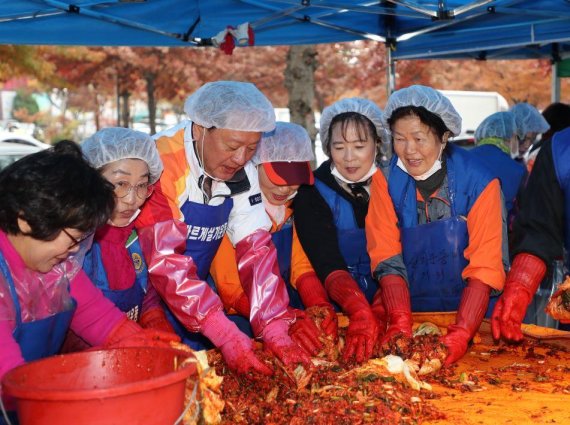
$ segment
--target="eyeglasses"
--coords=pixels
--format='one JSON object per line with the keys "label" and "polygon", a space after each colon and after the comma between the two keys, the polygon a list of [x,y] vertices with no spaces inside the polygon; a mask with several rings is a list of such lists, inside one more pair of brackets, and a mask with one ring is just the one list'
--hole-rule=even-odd
{"label": "eyeglasses", "polygon": [[73,236],[72,236],[65,228],[61,230],[72,240],[72,244],[68,247],[68,249],[72,249],[87,239],[92,235],[92,232],[88,233],[84,235],[80,238],[78,239]]}
{"label": "eyeglasses", "polygon": [[129,195],[134,188],[136,196],[140,199],[147,199],[153,192],[154,186],[147,182],[138,184],[134,186],[126,182],[119,182],[114,185],[114,192],[117,198],[123,198]]}

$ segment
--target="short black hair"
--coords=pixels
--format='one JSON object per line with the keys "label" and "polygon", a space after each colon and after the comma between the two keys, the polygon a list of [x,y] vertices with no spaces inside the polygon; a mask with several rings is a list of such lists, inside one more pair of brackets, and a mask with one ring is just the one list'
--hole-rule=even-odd
{"label": "short black hair", "polygon": [[443,137],[446,132],[450,132],[441,117],[433,113],[421,106],[406,106],[395,109],[388,120],[390,130],[398,119],[408,116],[417,116],[423,124],[429,127],[439,138],[441,143],[443,141]]}
{"label": "short black hair", "polygon": [[85,233],[90,232],[107,222],[113,211],[115,204],[113,186],[85,161],[78,144],[66,140],[58,143],[51,148],[26,156],[10,165],[0,172],[0,227],[5,233],[17,235],[22,233],[18,225],[18,218],[25,220],[32,229],[27,235],[35,239],[48,241],[55,239],[63,228],[76,229]]}
{"label": "short black hair", "polygon": [[333,129],[335,125],[340,124],[341,126],[341,134],[346,141],[346,135],[349,124],[354,124],[354,127],[361,139],[364,140],[367,132],[373,137],[374,143],[380,143],[381,141],[380,136],[378,135],[375,127],[371,120],[364,115],[356,112],[343,112],[333,117],[328,129],[328,138],[329,142],[326,148],[326,154],[330,157],[331,152],[332,136]]}
{"label": "short black hair", "polygon": [[543,110],[542,114],[550,126],[550,132],[555,133],[560,131],[570,126],[570,105],[563,103],[557,102],[551,104]]}

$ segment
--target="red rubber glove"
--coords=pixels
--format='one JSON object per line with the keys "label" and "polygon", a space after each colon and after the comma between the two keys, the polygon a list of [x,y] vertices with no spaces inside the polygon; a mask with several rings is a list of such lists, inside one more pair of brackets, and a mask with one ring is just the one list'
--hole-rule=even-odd
{"label": "red rubber glove", "polygon": [[254,372],[269,376],[273,374],[272,370],[255,356],[253,342],[244,334],[239,330],[235,324],[228,319],[222,311],[214,311],[207,315],[202,324],[202,333],[211,340],[214,345],[219,348],[229,368],[236,373],[245,375]]}
{"label": "red rubber glove", "polygon": [[336,342],[338,339],[338,320],[337,315],[332,305],[329,301],[327,294],[315,272],[307,272],[300,276],[297,281],[297,290],[305,307],[308,309],[315,306],[326,308],[327,315],[323,320],[321,324],[321,328],[327,336],[331,336]]}
{"label": "red rubber glove", "polygon": [[322,343],[319,339],[321,333],[315,324],[302,310],[292,309],[296,315],[296,320],[289,328],[289,334],[292,340],[295,342],[307,352],[313,356],[316,356],[323,347]]}
{"label": "red rubber glove", "polygon": [[143,329],[136,323],[132,321],[125,316],[125,319],[118,323],[109,334],[105,340],[103,346],[107,348],[138,347],[159,347],[172,348],[170,342],[180,342],[180,338],[177,334],[151,329]]}
{"label": "red rubber glove", "polygon": [[448,326],[448,333],[443,337],[442,341],[446,346],[448,350],[448,355],[445,361],[444,365],[450,365],[463,357],[467,350],[468,344],[478,330],[485,315],[489,302],[491,288],[480,280],[473,278],[468,281],[468,285],[463,291],[456,317],[456,323],[452,325]]}
{"label": "red rubber glove", "polygon": [[381,291],[388,318],[388,327],[384,336],[381,341],[381,345],[389,342],[392,337],[399,333],[401,333],[408,337],[412,337],[412,325],[413,321],[411,313],[411,307],[409,291],[407,284],[401,276],[397,275],[387,275],[381,278],[380,283]]}
{"label": "red rubber glove", "polygon": [[380,341],[386,332],[387,324],[388,319],[382,296],[382,290],[378,289],[375,294],[372,302],[371,309],[375,317],[378,324],[378,337]]}
{"label": "red rubber glove", "polygon": [[347,271],[342,270],[338,270],[330,273],[325,282],[325,286],[332,299],[338,304],[349,317],[349,325],[346,334],[346,341],[342,357],[344,362],[348,362],[353,356],[358,363],[362,362],[370,358],[373,352],[378,336],[378,325],[368,302],[358,285]]}
{"label": "red rubber glove", "polygon": [[527,310],[528,306],[531,302],[546,272],[546,265],[541,259],[531,254],[521,253],[516,256],[513,262],[512,267],[506,278],[504,291],[497,303],[493,311],[492,318],[492,328],[493,338],[497,340],[501,338],[511,341],[520,341],[524,338],[521,329],[521,325]]}
{"label": "red rubber glove", "polygon": [[174,329],[168,320],[163,309],[160,307],[153,307],[144,312],[141,316],[138,322],[140,326],[146,329],[152,329],[159,330],[164,332],[175,333]]}
{"label": "red rubber glove", "polygon": [[250,305],[249,300],[246,294],[242,293],[240,297],[236,300],[233,306],[234,310],[240,315],[244,317],[249,318],[251,308]]}
{"label": "red rubber glove", "polygon": [[287,366],[301,363],[308,366],[311,364],[310,356],[298,345],[292,340],[288,333],[289,329],[289,324],[286,320],[280,319],[275,319],[265,326],[263,330],[262,337],[266,349],[270,351],[281,360],[282,363]]}

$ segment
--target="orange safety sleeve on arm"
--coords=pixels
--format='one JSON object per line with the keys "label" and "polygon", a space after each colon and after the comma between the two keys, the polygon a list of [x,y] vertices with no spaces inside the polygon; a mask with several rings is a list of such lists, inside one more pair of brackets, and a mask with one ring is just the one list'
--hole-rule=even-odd
{"label": "orange safety sleeve on arm", "polygon": [[505,280],[505,272],[503,262],[503,225],[501,191],[499,181],[494,178],[481,193],[469,212],[467,218],[467,223],[469,238],[469,243],[464,252],[465,257],[469,263],[464,270],[462,274],[463,279],[467,280],[473,278],[477,279],[497,290],[502,290]]}
{"label": "orange safety sleeve on arm", "polygon": [[291,265],[291,274],[290,279],[291,285],[295,288],[297,288],[297,282],[298,278],[308,272],[315,272],[299,240],[295,227],[293,227],[293,240],[292,244]]}
{"label": "orange safety sleeve on arm", "polygon": [[372,179],[369,207],[365,225],[367,244],[367,248],[371,261],[371,270],[373,274],[380,263],[393,257],[402,254],[400,235],[397,216],[393,204],[392,200],[389,194],[387,181],[382,172],[376,172]]}
{"label": "orange safety sleeve on arm", "polygon": [[239,277],[235,254],[235,249],[231,243],[228,236],[225,235],[215,256],[210,268],[210,273],[212,276],[218,292],[226,311],[230,313],[235,313],[233,307],[240,297],[245,295]]}

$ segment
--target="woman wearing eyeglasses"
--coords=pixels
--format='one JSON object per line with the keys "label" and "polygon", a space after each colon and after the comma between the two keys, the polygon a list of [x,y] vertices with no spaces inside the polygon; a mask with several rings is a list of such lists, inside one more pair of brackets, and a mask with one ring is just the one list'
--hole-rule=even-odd
{"label": "woman wearing eyeglasses", "polygon": [[97,132],[82,143],[82,150],[85,157],[92,166],[100,171],[101,175],[114,186],[115,207],[109,220],[95,232],[93,247],[87,254],[84,263],[84,269],[96,286],[132,320],[147,328],[153,328],[169,332],[174,332],[161,307],[159,295],[148,282],[148,272],[134,226],[134,222],[146,200],[152,195],[154,185],[164,169],[154,141],[148,134],[124,128],[106,128]]}
{"label": "woman wearing eyeglasses", "polygon": [[82,157],[80,149],[73,142],[61,142],[54,147],[28,156],[12,164],[0,172],[0,286],[0,377],[18,365],[55,354],[59,351],[69,328],[92,346],[160,345],[159,339],[164,333],[144,330],[129,319],[93,285],[82,269],[83,256],[90,244],[93,231],[108,220],[114,205],[113,188]]}

